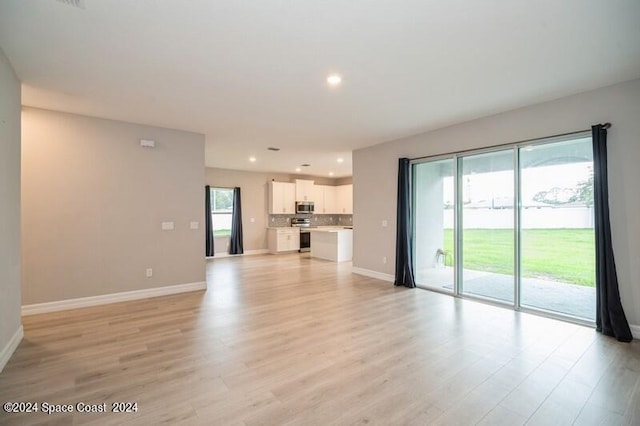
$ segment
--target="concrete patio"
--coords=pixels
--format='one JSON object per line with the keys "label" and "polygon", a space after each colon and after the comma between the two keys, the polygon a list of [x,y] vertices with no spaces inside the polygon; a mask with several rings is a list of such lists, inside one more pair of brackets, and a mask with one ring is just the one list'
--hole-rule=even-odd
{"label": "concrete patio", "polygon": [[[525,307],[537,308],[577,317],[595,322],[595,315],[596,297],[595,288],[555,281],[533,278],[522,278],[521,305]],[[492,298],[513,303],[514,291],[513,276],[465,269],[463,273],[463,292],[468,294]],[[419,286],[440,288],[452,292],[454,271],[452,267],[440,267],[416,271],[416,279]]]}

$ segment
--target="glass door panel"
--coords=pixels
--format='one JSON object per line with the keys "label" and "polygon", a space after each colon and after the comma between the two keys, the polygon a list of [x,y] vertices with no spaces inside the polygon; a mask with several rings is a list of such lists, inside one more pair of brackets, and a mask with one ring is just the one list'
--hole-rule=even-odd
{"label": "glass door panel", "polygon": [[455,164],[453,159],[445,159],[422,163],[414,164],[412,172],[413,179],[414,249],[414,272],[417,285],[449,292],[454,292],[454,209],[455,192],[454,188]]}
{"label": "glass door panel", "polygon": [[520,217],[521,229],[520,245],[521,249],[521,305],[595,321],[595,242],[593,200],[593,158],[591,137],[587,136],[566,141],[519,148],[520,161],[521,203]]}
{"label": "glass door panel", "polygon": [[461,271],[462,282],[461,293],[513,303],[514,301],[514,149],[505,150],[466,156],[459,159],[462,210],[461,215],[462,262]]}

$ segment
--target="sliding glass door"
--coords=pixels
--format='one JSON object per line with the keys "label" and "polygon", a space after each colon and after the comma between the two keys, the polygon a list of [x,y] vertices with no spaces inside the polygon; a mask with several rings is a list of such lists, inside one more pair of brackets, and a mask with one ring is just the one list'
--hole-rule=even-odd
{"label": "sliding glass door", "polygon": [[447,159],[413,165],[413,201],[415,218],[414,222],[414,241],[415,277],[417,285],[448,292],[454,292],[454,261],[455,257],[454,246],[454,225],[455,191],[454,187],[455,163],[453,159]]}
{"label": "sliding glass door", "polygon": [[462,213],[461,217],[462,267],[461,272],[462,282],[461,293],[513,303],[514,299],[514,160],[513,149],[460,157]]}
{"label": "sliding glass door", "polygon": [[511,305],[516,309],[534,310],[592,322],[595,317],[595,255],[593,201],[593,158],[590,134],[584,133],[570,136],[512,145],[501,149],[462,153],[414,163],[412,171],[414,269],[417,284],[422,287]]}
{"label": "sliding glass door", "polygon": [[528,146],[519,148],[521,176],[520,244],[521,248],[521,306],[534,308],[595,321],[595,239],[593,201],[593,157],[591,136],[559,142]]}

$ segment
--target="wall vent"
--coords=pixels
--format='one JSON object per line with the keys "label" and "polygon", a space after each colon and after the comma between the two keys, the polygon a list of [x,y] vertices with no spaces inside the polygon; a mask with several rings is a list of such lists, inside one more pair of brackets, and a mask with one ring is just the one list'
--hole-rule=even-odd
{"label": "wall vent", "polygon": [[86,9],[86,7],[85,0],[56,0],[60,3],[70,6],[82,9]]}

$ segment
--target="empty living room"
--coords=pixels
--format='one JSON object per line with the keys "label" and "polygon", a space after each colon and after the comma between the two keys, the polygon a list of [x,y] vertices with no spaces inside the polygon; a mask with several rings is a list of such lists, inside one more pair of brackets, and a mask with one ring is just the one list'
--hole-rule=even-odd
{"label": "empty living room", "polygon": [[1,0],[0,11],[0,425],[640,425],[640,2],[636,0],[497,1],[285,0],[243,1]]}

